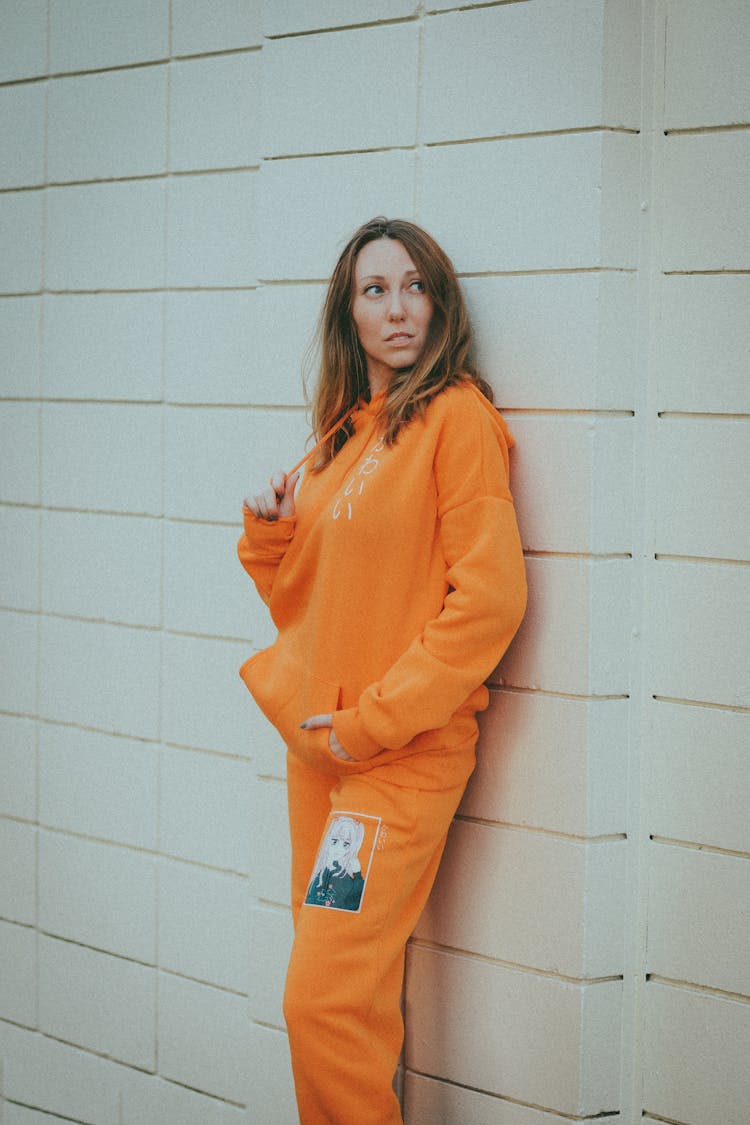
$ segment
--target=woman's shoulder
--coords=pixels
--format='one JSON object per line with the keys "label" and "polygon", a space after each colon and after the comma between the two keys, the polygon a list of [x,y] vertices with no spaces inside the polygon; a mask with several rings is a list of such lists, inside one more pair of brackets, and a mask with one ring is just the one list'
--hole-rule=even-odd
{"label": "woman's shoulder", "polygon": [[498,410],[485,396],[474,382],[466,378],[447,387],[434,397],[428,406],[427,413],[438,423],[460,428],[467,426],[473,431],[490,429],[495,434],[502,433],[506,441],[511,445],[512,439]]}
{"label": "woman's shoulder", "polygon": [[[435,440],[441,459],[455,470],[457,465],[502,464],[506,484],[510,473],[509,451],[514,444],[514,439],[499,411],[482,393],[473,381],[465,380],[444,389],[429,405],[434,408],[431,424],[426,416],[426,421],[434,427]],[[496,473],[494,469],[488,476],[495,480]]]}

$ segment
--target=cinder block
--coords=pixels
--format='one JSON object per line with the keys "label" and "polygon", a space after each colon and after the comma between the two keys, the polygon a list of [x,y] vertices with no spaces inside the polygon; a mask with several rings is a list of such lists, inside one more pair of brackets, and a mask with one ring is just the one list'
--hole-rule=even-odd
{"label": "cinder block", "polygon": [[23,504],[37,504],[39,500],[39,445],[40,409],[37,403],[23,402],[0,402],[0,500]]}
{"label": "cinder block", "polygon": [[287,1037],[285,1033],[253,1022],[250,1026],[250,1056],[254,1060],[253,1073],[263,1081],[253,1081],[252,1087],[251,1102],[258,1119],[266,1125],[288,1125],[296,1119],[297,1111]]}
{"label": "cinder block", "polygon": [[241,171],[205,175],[172,177],[169,181],[167,259],[167,284],[172,287],[253,286],[257,275],[257,171]]}
{"label": "cinder block", "polygon": [[[424,121],[420,138],[426,143],[597,126],[639,128],[639,22],[631,17],[638,10],[633,3],[610,5],[593,0],[571,6],[563,0],[549,0],[543,5],[508,4],[471,11],[464,10],[426,19],[424,29]],[[614,68],[603,67],[606,20],[611,8],[624,9],[631,18],[618,21],[618,51],[613,57]]]}
{"label": "cinder block", "polygon": [[[406,1005],[406,1068],[519,1101],[547,1107],[562,1114],[589,1116],[619,1107],[620,1030],[622,986],[617,982],[578,985],[412,944],[409,948]],[[497,1041],[498,1012],[513,1033]]]}
{"label": "cinder block", "polygon": [[143,1069],[153,1069],[155,1062],[156,991],[154,969],[63,941],[41,936],[39,953],[40,1028],[47,1034]]}
{"label": "cinder block", "polygon": [[0,715],[0,774],[3,778],[3,785],[0,791],[0,813],[12,817],[28,820],[36,820],[36,724],[34,720],[8,715]]}
{"label": "cinder block", "polygon": [[698,849],[655,844],[649,848],[647,969],[651,974],[736,993],[750,994],[750,964],[746,955],[746,940],[750,907],[750,865],[745,858],[704,852]]}
{"label": "cinder block", "polygon": [[263,31],[266,36],[271,37],[373,22],[409,17],[417,14],[420,5],[414,0],[380,0],[375,14],[369,0],[321,0],[313,6],[300,4],[295,0],[274,0],[274,5],[263,5]]}
{"label": "cinder block", "polygon": [[43,385],[45,396],[53,398],[146,401],[160,400],[162,396],[163,299],[161,295],[140,293],[120,294],[47,295],[44,302]]}
{"label": "cinder block", "polygon": [[627,410],[633,409],[633,372],[636,361],[636,280],[634,274],[605,272],[466,278],[462,282],[475,334],[478,364],[484,376],[492,382],[499,405],[519,408]]}
{"label": "cinder block", "polygon": [[199,54],[211,51],[230,50],[262,45],[261,14],[262,0],[214,0],[210,8],[194,4],[192,0],[173,0],[171,10],[172,52],[176,55],[186,55]]}
{"label": "cinder block", "polygon": [[611,133],[586,133],[573,135],[524,138],[441,146],[427,149],[422,157],[420,221],[445,247],[460,272],[607,267],[634,268],[637,262],[639,201],[637,188],[638,140],[633,136]]}
{"label": "cinder block", "polygon": [[247,691],[240,704],[243,724],[243,751],[251,756],[255,772],[259,778],[281,780],[286,779],[286,747],[280,735],[263,715]]}
{"label": "cinder block", "polygon": [[7,1104],[4,1111],[7,1125],[64,1125],[67,1120],[46,1112],[41,1112],[16,1104]]}
{"label": "cinder block", "polygon": [[163,65],[58,79],[50,83],[48,115],[48,178],[54,183],[158,174],[165,171],[167,151],[167,67]]}
{"label": "cinder block", "polygon": [[[180,403],[210,404],[259,402],[256,387],[259,364],[257,353],[262,341],[269,333],[269,327],[262,318],[259,307],[260,291],[172,292],[166,296],[165,391],[168,401]],[[284,401],[273,397],[272,402]]]}
{"label": "cinder block", "polygon": [[0,1026],[0,1054],[3,1059],[3,1093],[6,1100],[5,1111],[10,1102],[32,1103],[45,1111],[62,1113],[66,1120],[95,1122],[99,1125],[119,1125],[118,1093],[121,1068],[113,1062],[41,1034],[25,1030],[3,1022]]}
{"label": "cinder block", "polygon": [[52,72],[91,70],[167,58],[169,54],[169,0],[131,0],[126,9],[101,3],[97,0],[50,0],[50,65]]}
{"label": "cinder block", "polygon": [[0,816],[0,917],[27,926],[36,926],[36,827],[13,820],[7,820]]}
{"label": "cinder block", "polygon": [[164,282],[164,242],[166,215],[166,197],[164,179],[103,183],[52,188],[47,190],[47,285],[53,290],[144,289],[161,287]]}
{"label": "cinder block", "polygon": [[[324,35],[287,38],[270,42],[263,50],[264,119],[263,150],[265,156],[308,154],[412,146],[416,139],[417,89],[419,46],[419,26],[415,23],[400,23],[394,25],[333,32]],[[391,74],[398,74],[397,112],[383,112],[383,101],[372,93],[382,87],[384,59]],[[295,74],[294,82],[289,81],[289,74]]]}
{"label": "cinder block", "polygon": [[286,825],[288,820],[286,785],[277,779],[259,778],[254,783],[252,795],[252,822],[250,846],[250,893],[256,898],[275,905],[285,907],[290,907],[290,881],[291,855]]}
{"label": "cinder block", "polygon": [[0,611],[0,710],[22,714],[35,715],[37,707],[38,662],[39,644],[39,619],[33,614]]}
{"label": "cinder block", "polygon": [[259,648],[274,642],[275,632],[268,611],[237,558],[236,547],[241,528],[168,521],[165,525],[165,572],[168,578],[165,588],[165,627],[170,630],[242,639],[244,644]]}
{"label": "cinder block", "polygon": [[544,551],[626,554],[632,550],[633,427],[631,418],[581,417],[517,414],[510,419],[517,445],[513,453],[512,484],[522,542],[525,549]]}
{"label": "cinder block", "polygon": [[282,1005],[285,977],[293,940],[293,929],[290,911],[283,909],[254,904],[250,913],[250,960],[253,966],[250,988],[250,1010],[252,1018],[264,1024],[281,1028],[285,1026]]}
{"label": "cinder block", "polygon": [[42,184],[45,180],[44,157],[45,133],[45,87],[42,83],[7,87],[0,90],[0,149],[3,153],[3,162],[0,171],[0,188],[27,187]]}
{"label": "cinder block", "polygon": [[[313,341],[325,294],[325,287],[313,284],[301,285],[266,285],[258,291],[257,313],[258,325],[263,327],[255,336],[253,360],[245,392],[245,400],[258,404],[300,405],[304,402],[303,377],[307,367],[307,353]],[[315,378],[317,370],[310,373]]]}
{"label": "cinder block", "polygon": [[150,1075],[130,1069],[123,1070],[121,1081],[122,1114],[121,1125],[184,1125],[243,1125],[245,1118],[242,1109],[164,1080],[157,1075]]}
{"label": "cinder block", "polygon": [[260,52],[252,52],[173,63],[170,79],[169,167],[175,171],[187,171],[205,168],[224,169],[258,165],[260,161]]}
{"label": "cinder block", "polygon": [[164,640],[164,657],[162,669],[162,707],[161,714],[162,736],[168,742],[234,755],[243,753],[243,724],[238,704],[242,697],[238,670],[247,655],[247,646],[238,642],[183,636],[165,635]]}
{"label": "cinder block", "polygon": [[644,1078],[643,1105],[646,1112],[674,1120],[706,1123],[715,1121],[718,1108],[722,1125],[745,1125],[750,1097],[750,1072],[746,1064],[750,1049],[750,1023],[746,1002],[653,982],[647,985],[644,1012]]}
{"label": "cinder block", "polygon": [[158,1036],[159,1040],[159,1069],[163,1077],[219,1097],[244,1104],[254,1084],[248,1071],[248,1024],[245,998],[163,973],[159,980]]}
{"label": "cinder block", "polygon": [[4,263],[0,279],[0,292],[17,294],[38,292],[42,285],[42,240],[43,218],[43,192],[31,191],[0,193],[0,259]]}
{"label": "cinder block", "polygon": [[741,0],[733,0],[714,6],[695,0],[667,0],[667,28],[665,92],[665,122],[667,129],[728,124],[750,121],[750,76],[747,65],[747,45],[750,40],[750,8]]}
{"label": "cinder block", "polygon": [[628,691],[628,654],[631,641],[630,566],[628,560],[542,557],[533,557],[525,560],[529,587],[529,604],[521,628],[491,681],[514,686],[583,695],[626,695]]}
{"label": "cinder block", "polygon": [[171,861],[162,861],[159,870],[159,955],[160,967],[182,975],[238,992],[247,993],[250,966],[254,975],[258,969],[257,963],[248,957],[249,903],[246,879]]}
{"label": "cinder block", "polygon": [[125,848],[65,836],[59,833],[42,832],[40,838],[39,867],[39,904],[40,926],[47,933],[152,965],[156,958],[156,924],[157,896],[156,863],[152,856],[137,853]]}
{"label": "cinder block", "polygon": [[[290,468],[305,452],[309,429],[303,412],[272,412],[263,410],[215,409],[210,412],[197,408],[169,408],[166,413],[164,484],[166,514],[175,518],[230,523],[236,527],[238,539],[241,532],[242,504],[244,496],[259,485],[264,488],[271,473],[279,468]],[[206,425],[210,417],[210,431]]]}
{"label": "cinder block", "polygon": [[[261,170],[259,208],[260,253],[258,270],[259,278],[272,280],[326,279],[349,238],[362,223],[379,214],[390,217],[411,216],[414,206],[415,156],[413,152],[388,151],[355,155],[344,155],[265,162]],[[278,230],[286,232],[282,242],[278,237]]]}
{"label": "cinder block", "polygon": [[9,608],[21,610],[36,610],[39,606],[39,551],[40,543],[38,510],[28,508],[0,506],[0,604]]}
{"label": "cinder block", "polygon": [[738,851],[749,851],[747,810],[750,806],[750,772],[747,768],[747,716],[740,712],[653,701],[650,708],[647,752],[645,756],[644,822],[651,834]]}
{"label": "cinder block", "polygon": [[0,921],[0,963],[3,967],[0,977],[0,1018],[32,1028],[36,1023],[36,931],[29,927]]}
{"label": "cinder block", "polygon": [[[460,1122],[469,1122],[473,1125],[567,1125],[571,1118],[561,1116],[545,1109],[523,1106],[421,1074],[407,1072],[405,1078],[405,1096],[404,1117],[405,1125],[455,1125]],[[621,1119],[619,1113],[606,1118],[608,1125],[619,1125]]]}
{"label": "cinder block", "polygon": [[628,700],[583,700],[530,692],[492,692],[489,709],[480,719],[480,739],[477,750],[477,765],[459,809],[466,816],[484,820],[535,827],[580,836],[592,836],[625,832],[626,816],[628,741]]}
{"label": "cinder block", "polygon": [[662,268],[666,270],[746,269],[750,254],[750,199],[747,192],[740,190],[745,181],[750,154],[750,134],[748,130],[669,136],[664,145],[664,185],[661,209],[663,217]]}
{"label": "cinder block", "polygon": [[[458,821],[453,824],[432,895],[415,932],[419,940],[464,950],[497,960],[577,978],[612,976],[623,973],[623,908],[625,885],[625,858],[621,842],[583,843],[515,829]],[[476,886],[482,872],[491,874],[493,893],[477,899]],[[544,925],[539,921],[539,904],[544,903]]]}
{"label": "cinder block", "polygon": [[45,566],[42,585],[42,602],[44,610],[50,613],[136,625],[159,626],[161,613],[161,525],[155,519],[111,516],[72,512],[44,512],[43,517],[42,540],[45,559],[54,560],[54,565]]}
{"label": "cinder block", "polygon": [[741,659],[748,636],[747,627],[742,625],[743,610],[748,604],[748,572],[746,567],[723,564],[703,564],[662,559],[651,567],[649,594],[651,609],[648,681],[652,694],[673,698],[726,704],[730,706],[747,706],[750,695],[750,682],[747,659]]}
{"label": "cinder block", "polygon": [[47,69],[47,47],[48,5],[47,0],[26,0],[21,6],[13,0],[3,0],[0,9],[3,13],[3,35],[0,41],[0,81],[6,82],[43,75]]}
{"label": "cinder block", "polygon": [[46,723],[41,725],[39,736],[39,821],[47,827],[79,833],[139,848],[154,850],[157,846],[157,746],[92,731]]}
{"label": "cinder block", "polygon": [[750,301],[750,278],[746,275],[707,275],[669,276],[662,278],[660,290],[660,328],[657,340],[657,408],[664,411],[750,413],[750,383],[746,376],[746,359],[750,351],[750,318],[746,315]]}
{"label": "cinder block", "polygon": [[651,490],[656,506],[654,521],[655,548],[660,553],[744,560],[750,558],[750,527],[746,521],[737,518],[746,501],[746,483],[750,476],[750,444],[746,421],[714,420],[690,418],[661,420],[654,436],[654,464]]}
{"label": "cinder block", "polygon": [[5,297],[0,302],[0,383],[6,397],[33,398],[39,394],[40,378],[41,299],[33,296]]}
{"label": "cinder block", "polygon": [[[426,9],[428,14],[448,11],[460,8],[472,8],[485,6],[487,0],[455,0],[427,0]],[[511,4],[519,0],[510,0]]]}
{"label": "cinder block", "polygon": [[160,804],[160,848],[166,854],[239,873],[246,873],[248,865],[248,836],[253,822],[250,766],[244,762],[183,750],[163,748],[161,758]]}
{"label": "cinder block", "polygon": [[42,421],[43,442],[42,483],[44,503],[49,506],[129,512],[135,514],[161,514],[162,411],[156,404],[137,405],[46,403],[43,408]]}
{"label": "cinder block", "polygon": [[142,629],[53,618],[43,618],[41,644],[41,712],[45,718],[104,730],[140,738],[154,738],[158,736],[160,638],[158,633]]}

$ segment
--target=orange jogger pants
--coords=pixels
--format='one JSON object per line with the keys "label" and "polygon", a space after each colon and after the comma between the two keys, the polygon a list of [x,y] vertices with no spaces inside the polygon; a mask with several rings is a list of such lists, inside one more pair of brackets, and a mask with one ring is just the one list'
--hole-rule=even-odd
{"label": "orange jogger pants", "polygon": [[292,906],[295,934],[283,1000],[301,1125],[403,1125],[400,1107],[392,1086],[403,1039],[403,1023],[400,1006],[406,944],[430,893],[448,830],[466,783],[443,790],[427,790],[394,784],[392,767],[383,778],[377,771],[339,776],[313,769],[288,753],[288,790],[292,856]]}

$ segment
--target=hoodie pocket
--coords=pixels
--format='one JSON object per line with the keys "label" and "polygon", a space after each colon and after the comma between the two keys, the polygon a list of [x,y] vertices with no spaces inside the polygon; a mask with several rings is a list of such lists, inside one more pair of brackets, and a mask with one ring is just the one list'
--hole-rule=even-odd
{"label": "hoodie pocket", "polygon": [[340,686],[316,676],[293,657],[278,643],[254,655],[241,666],[240,675],[267,719],[276,727],[289,749],[317,765],[321,765],[323,732],[307,732],[300,729],[302,721],[314,715],[332,713],[339,708]]}

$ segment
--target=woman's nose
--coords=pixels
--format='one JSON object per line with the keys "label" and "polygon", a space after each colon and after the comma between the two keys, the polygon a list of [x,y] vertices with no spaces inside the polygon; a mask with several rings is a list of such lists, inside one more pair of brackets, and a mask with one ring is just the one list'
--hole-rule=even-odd
{"label": "woman's nose", "polygon": [[401,292],[394,290],[390,296],[387,310],[389,319],[399,319],[403,318],[404,312]]}

